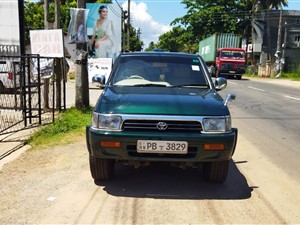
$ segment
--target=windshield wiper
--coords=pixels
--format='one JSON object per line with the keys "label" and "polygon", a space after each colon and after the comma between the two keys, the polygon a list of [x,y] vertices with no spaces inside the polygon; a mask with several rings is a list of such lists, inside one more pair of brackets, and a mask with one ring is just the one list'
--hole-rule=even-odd
{"label": "windshield wiper", "polygon": [[157,84],[150,83],[146,84],[136,84],[132,86],[139,87],[165,87],[168,85],[162,84]]}
{"label": "windshield wiper", "polygon": [[173,85],[169,87],[208,87],[208,85],[206,84],[183,84],[181,85]]}

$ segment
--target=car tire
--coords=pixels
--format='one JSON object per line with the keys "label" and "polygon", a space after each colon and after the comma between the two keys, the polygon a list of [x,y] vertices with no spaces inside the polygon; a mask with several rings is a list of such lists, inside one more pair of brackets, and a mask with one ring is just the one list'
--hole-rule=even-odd
{"label": "car tire", "polygon": [[228,174],[229,168],[229,160],[227,160],[225,161],[206,162],[205,162],[203,166],[203,171],[205,179],[210,182],[217,183],[223,183],[226,179]]}
{"label": "car tire", "polygon": [[241,80],[242,76],[241,75],[237,75],[239,76],[236,76],[237,80]]}
{"label": "car tire", "polygon": [[103,159],[97,158],[93,156],[90,153],[89,157],[90,167],[91,174],[95,181],[99,181],[111,179],[113,177],[114,171],[115,160],[109,159]]}

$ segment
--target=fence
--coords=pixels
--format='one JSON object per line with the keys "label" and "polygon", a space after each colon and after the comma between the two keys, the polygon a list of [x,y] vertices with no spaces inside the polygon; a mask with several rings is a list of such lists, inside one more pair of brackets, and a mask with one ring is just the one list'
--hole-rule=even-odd
{"label": "fence", "polygon": [[[25,128],[42,125],[54,122],[56,110],[66,109],[66,86],[65,84],[66,78],[64,70],[58,69],[56,73],[54,73],[54,68],[64,68],[62,60],[53,58],[43,58],[36,55],[27,55],[22,57],[0,56],[0,134],[14,132]],[[58,72],[62,70],[62,74]]]}

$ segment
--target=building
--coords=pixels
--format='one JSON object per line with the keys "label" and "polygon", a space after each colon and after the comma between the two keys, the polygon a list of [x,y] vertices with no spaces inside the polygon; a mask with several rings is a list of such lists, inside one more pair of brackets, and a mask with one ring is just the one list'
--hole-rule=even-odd
{"label": "building", "polygon": [[274,64],[277,58],[277,56],[284,59],[284,65],[283,67],[284,71],[291,71],[299,68],[300,64],[300,10],[273,10],[271,11],[267,11],[263,13],[256,13],[253,19],[252,44],[250,47],[254,46],[252,51],[247,50],[251,56],[262,68],[268,76],[274,74]]}

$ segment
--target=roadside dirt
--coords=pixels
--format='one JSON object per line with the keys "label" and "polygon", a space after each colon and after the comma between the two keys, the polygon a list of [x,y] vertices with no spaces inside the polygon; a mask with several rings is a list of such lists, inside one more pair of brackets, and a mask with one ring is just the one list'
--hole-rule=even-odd
{"label": "roadside dirt", "polygon": [[84,137],[80,137],[72,144],[50,148],[26,151],[19,158],[4,166],[0,173],[0,203],[1,224],[296,224],[300,222],[299,211],[300,203],[298,195],[300,191],[299,185],[287,176],[268,160],[263,157],[246,139],[240,136],[238,150],[231,165],[230,174],[227,181],[223,185],[210,184],[204,181],[201,176],[201,171],[193,169],[183,170],[171,167],[159,166],[142,168],[137,170],[117,165],[115,180],[99,185],[95,185],[90,175],[87,150]]}

